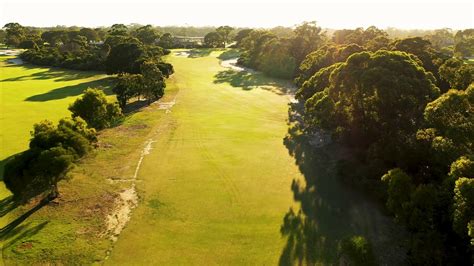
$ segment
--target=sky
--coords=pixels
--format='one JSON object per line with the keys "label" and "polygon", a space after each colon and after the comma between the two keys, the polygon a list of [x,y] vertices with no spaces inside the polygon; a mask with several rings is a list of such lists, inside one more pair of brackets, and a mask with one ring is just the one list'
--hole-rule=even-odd
{"label": "sky", "polygon": [[380,28],[394,27],[406,29],[423,29],[448,28],[457,29],[474,28],[474,0],[365,0],[361,1],[335,0],[200,0],[79,0],[0,0],[0,22],[2,26],[9,22],[17,22],[26,26],[54,26],[58,25],[91,27],[108,26],[117,23],[129,24],[134,23],[161,26],[177,25],[208,26],[229,25],[239,27],[260,27],[293,26],[304,21],[316,21],[321,27],[334,29],[376,26]]}

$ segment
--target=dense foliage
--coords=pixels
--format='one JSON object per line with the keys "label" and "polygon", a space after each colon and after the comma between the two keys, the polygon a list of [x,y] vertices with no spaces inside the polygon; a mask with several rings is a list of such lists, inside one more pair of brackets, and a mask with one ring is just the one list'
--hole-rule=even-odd
{"label": "dense foliage", "polygon": [[68,107],[71,112],[73,117],[79,117],[86,121],[89,126],[98,130],[109,127],[115,123],[121,116],[121,111],[119,107],[115,102],[111,103],[107,102],[106,96],[103,91],[96,89],[92,89],[88,88],[90,89],[85,90],[83,96],[75,101],[75,102]]}
{"label": "dense foliage", "polygon": [[[159,65],[152,61],[146,61],[141,66],[140,74],[123,74],[118,77],[118,81],[113,90],[117,95],[117,98],[120,106],[124,108],[129,100],[133,98],[140,98],[142,97],[150,103],[162,97],[164,93],[164,89],[166,86],[164,79],[166,75],[161,70]],[[172,68],[167,70],[172,72]],[[167,68],[163,68],[165,72]]]}
{"label": "dense foliage", "polygon": [[106,71],[110,74],[119,73],[140,73],[140,64],[147,60],[153,60],[163,63],[160,57],[170,52],[158,45],[162,44],[170,49],[173,45],[172,35],[168,34],[160,35],[157,30],[150,25],[130,29],[122,24],[114,24],[107,30],[100,28],[95,29],[87,28],[76,29],[72,28],[51,29],[40,32],[38,30],[26,28],[17,23],[5,24],[7,44],[18,47],[29,49],[21,54],[21,58],[26,61],[38,65],[64,67],[69,69]]}
{"label": "dense foliage", "polygon": [[[296,97],[299,103],[292,105],[292,113],[301,118],[292,119],[295,127],[310,139],[322,132],[330,134],[332,141],[348,150],[354,156],[347,156],[337,164],[341,177],[386,202],[387,209],[392,213],[398,222],[404,225],[410,233],[408,241],[408,263],[415,265],[472,265],[472,249],[474,225],[474,164],[473,160],[474,120],[474,77],[473,66],[464,62],[460,57],[451,59],[444,49],[450,44],[449,31],[439,31],[425,39],[420,37],[391,40],[383,31],[371,27],[365,30],[361,29],[336,31],[331,41],[308,54],[299,66],[295,80],[298,87]],[[463,37],[463,42],[468,42],[469,37]],[[469,33],[468,29],[457,34]],[[435,46],[429,40],[436,40]]]}
{"label": "dense foliage", "polygon": [[320,27],[316,26],[315,22],[307,22],[295,28],[291,37],[279,37],[270,31],[266,30],[256,30],[239,32],[237,35],[237,45],[244,51],[239,59],[239,64],[259,70],[271,76],[282,78],[293,78],[297,67],[304,59],[307,54],[317,49],[323,44],[324,36]]}
{"label": "dense foliage", "polygon": [[43,121],[34,125],[30,142],[30,148],[9,160],[5,165],[4,174],[4,181],[6,186],[13,194],[17,200],[26,200],[45,191],[49,192],[51,198],[58,195],[57,184],[60,180],[65,178],[67,172],[72,166],[73,162],[85,155],[91,149],[91,145],[96,141],[96,134],[94,129],[88,128],[86,122],[79,118],[66,118],[59,121],[59,123],[56,127],[51,121]]}

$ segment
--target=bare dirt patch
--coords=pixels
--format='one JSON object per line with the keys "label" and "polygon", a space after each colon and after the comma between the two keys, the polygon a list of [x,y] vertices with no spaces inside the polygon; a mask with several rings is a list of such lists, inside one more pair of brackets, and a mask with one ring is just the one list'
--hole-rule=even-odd
{"label": "bare dirt patch", "polygon": [[[113,209],[111,214],[108,215],[106,221],[107,231],[106,229],[106,234],[109,235],[111,240],[115,242],[121,232],[124,228],[131,217],[131,213],[133,209],[137,206],[138,202],[138,196],[136,190],[135,182],[143,160],[144,156],[149,154],[152,148],[152,144],[154,141],[150,139],[146,142],[141,154],[140,158],[135,169],[134,175],[130,178],[125,180],[132,182],[129,188],[123,190],[115,200]],[[120,179],[113,181],[121,181]]]}

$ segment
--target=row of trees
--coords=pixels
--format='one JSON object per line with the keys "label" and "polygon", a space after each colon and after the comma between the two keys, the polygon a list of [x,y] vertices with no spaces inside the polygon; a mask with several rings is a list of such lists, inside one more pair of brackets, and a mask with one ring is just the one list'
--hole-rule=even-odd
{"label": "row of trees", "polygon": [[4,171],[4,183],[14,196],[15,200],[22,202],[41,194],[47,193],[47,199],[51,200],[59,195],[57,183],[66,177],[68,172],[73,166],[75,162],[87,154],[92,148],[97,139],[96,134],[97,130],[112,126],[123,116],[117,104],[107,102],[105,94],[101,90],[95,89],[87,89],[82,97],[76,100],[69,108],[72,113],[72,118],[62,118],[57,125],[47,119],[34,125],[28,150],[17,155],[7,161]]}
{"label": "row of trees", "polygon": [[154,101],[162,97],[164,93],[164,89],[166,86],[164,79],[165,77],[157,64],[151,61],[146,61],[141,66],[141,72],[137,74],[133,74],[127,73],[119,75],[117,85],[113,88],[113,92],[117,94],[117,98],[120,106],[124,108],[129,100],[133,98],[143,98],[147,100],[149,104]]}
{"label": "row of trees", "polygon": [[[307,55],[314,51],[313,60],[321,60],[320,65],[328,66],[337,61],[345,60],[351,53],[351,49],[359,50],[376,51],[381,49],[405,51],[417,55],[426,69],[433,73],[439,81],[438,69],[443,62],[455,55],[458,60],[470,57],[474,54],[474,32],[470,29],[459,31],[455,34],[446,29],[435,31],[424,38],[418,37],[412,37],[401,39],[391,39],[388,33],[375,27],[337,30],[333,32],[331,37],[313,22],[308,22],[296,27],[291,34],[283,34],[279,36],[273,31],[267,30],[240,30],[235,37],[236,45],[244,51],[239,59],[239,63],[245,66],[260,70],[269,75],[284,78],[292,78],[301,74],[298,68]],[[332,59],[323,57],[330,57],[334,49],[340,50],[342,46],[346,46],[347,51],[342,51]],[[305,63],[306,67],[313,62]],[[317,70],[322,67],[314,66]],[[318,51],[319,47],[324,49]],[[447,87],[448,83],[442,86]]]}
{"label": "row of trees", "polygon": [[[397,221],[405,225],[410,234],[408,241],[409,251],[409,263],[416,265],[472,265],[474,234],[474,156],[473,152],[474,128],[474,67],[458,58],[453,58],[442,49],[419,37],[391,40],[385,32],[373,27],[362,29],[336,31],[332,38],[307,55],[295,72],[296,83],[299,88],[296,94],[299,103],[292,106],[292,113],[302,118],[295,119],[290,131],[309,139],[322,131],[331,135],[333,141],[349,149],[354,156],[340,161],[338,167],[341,176],[347,181],[373,193],[386,203],[388,210],[393,213]],[[286,56],[292,55],[288,50]]]}
{"label": "row of trees", "polygon": [[304,59],[307,54],[317,49],[324,44],[325,38],[321,28],[317,26],[315,22],[307,22],[298,26],[294,31],[294,35],[290,37],[278,37],[270,31],[264,30],[246,30],[239,32],[236,36],[237,46],[241,48],[243,52],[238,62],[242,65],[260,70],[271,76],[283,78],[289,78],[293,77],[297,67]]}
{"label": "row of trees", "polygon": [[[88,28],[74,29],[48,30],[41,33],[34,29],[26,28],[16,23],[5,24],[6,34],[6,43],[17,47],[29,49],[21,55],[23,60],[40,65],[55,66],[83,70],[105,70],[110,73],[116,73],[122,71],[132,71],[139,72],[140,64],[145,61],[150,59],[160,62],[160,57],[170,52],[162,47],[172,47],[172,36],[168,34],[160,36],[156,29],[149,25],[130,30],[122,24],[114,24],[105,34],[102,29],[92,29]],[[116,63],[120,67],[115,67]]]}

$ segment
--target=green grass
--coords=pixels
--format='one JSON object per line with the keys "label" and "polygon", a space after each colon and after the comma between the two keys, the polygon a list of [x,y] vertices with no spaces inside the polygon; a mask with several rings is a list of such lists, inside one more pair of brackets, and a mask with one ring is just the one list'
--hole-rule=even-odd
{"label": "green grass", "polygon": [[154,139],[153,150],[144,160],[137,185],[141,201],[129,224],[120,237],[112,253],[109,264],[154,264],[158,265],[179,264],[223,265],[234,264],[276,265],[286,241],[280,234],[282,219],[290,206],[294,205],[290,187],[292,179],[300,177],[300,172],[283,144],[283,139],[287,130],[286,122],[288,97],[257,87],[261,85],[270,86],[268,78],[260,75],[253,76],[252,89],[246,89],[218,79],[218,73],[227,70],[219,65],[218,57],[221,52],[211,52],[209,56],[189,58],[170,56],[169,61],[175,68],[174,80],[179,90],[172,112],[167,115]]}

